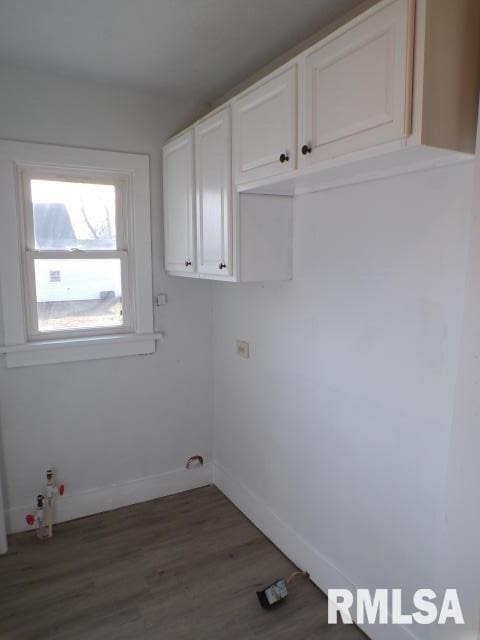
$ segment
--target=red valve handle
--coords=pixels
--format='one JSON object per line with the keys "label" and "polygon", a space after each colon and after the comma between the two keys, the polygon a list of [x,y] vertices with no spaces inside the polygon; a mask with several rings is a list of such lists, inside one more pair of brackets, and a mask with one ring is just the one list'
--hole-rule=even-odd
{"label": "red valve handle", "polygon": [[33,526],[35,523],[35,516],[31,514],[28,514],[26,517],[26,521],[29,526]]}
{"label": "red valve handle", "polygon": [[58,486],[58,492],[60,496],[63,496],[65,491],[65,486],[66,485],[62,484]]}

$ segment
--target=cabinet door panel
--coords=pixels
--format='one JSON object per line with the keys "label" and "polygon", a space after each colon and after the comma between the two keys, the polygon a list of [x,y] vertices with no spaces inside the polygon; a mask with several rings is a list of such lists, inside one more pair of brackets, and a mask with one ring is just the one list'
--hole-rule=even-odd
{"label": "cabinet door panel", "polygon": [[[237,184],[282,173],[288,173],[296,168],[296,152],[297,110],[296,106],[297,94],[296,66],[295,65],[234,101],[233,108],[234,165]],[[280,158],[283,153],[288,159],[281,162]]]}
{"label": "cabinet door panel", "polygon": [[193,148],[193,130],[174,140],[163,148],[164,191],[165,249],[165,263],[167,271],[194,273],[196,269],[195,242],[194,192]]}
{"label": "cabinet door panel", "polygon": [[337,36],[333,35],[307,54],[305,60],[304,94],[305,98],[305,129],[303,142],[312,150],[303,157],[305,162],[312,163],[406,137],[408,133],[411,107],[409,89],[411,82],[412,15],[413,8],[411,0],[397,0],[382,3],[379,8],[367,14],[365,18]]}
{"label": "cabinet door panel", "polygon": [[227,276],[232,274],[232,217],[231,194],[231,145],[230,114],[227,108],[196,125],[195,131],[197,222],[198,270],[200,274],[210,275]]}

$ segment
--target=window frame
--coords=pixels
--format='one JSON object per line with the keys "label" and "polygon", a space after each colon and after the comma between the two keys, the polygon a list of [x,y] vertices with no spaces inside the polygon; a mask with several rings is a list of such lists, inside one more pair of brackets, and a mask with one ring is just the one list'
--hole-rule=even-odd
{"label": "window frame", "polygon": [[[18,167],[17,172],[21,202],[20,210],[22,218],[21,223],[22,260],[23,265],[27,336],[30,341],[128,333],[132,333],[132,313],[131,284],[133,277],[129,256],[128,219],[128,177],[112,175],[98,176],[90,176],[83,171],[59,171],[41,166],[25,168]],[[101,327],[94,327],[87,329],[76,328],[63,331],[51,331],[41,332],[38,327],[38,316],[36,294],[35,259],[77,260],[108,259],[120,259],[121,270],[123,323],[119,326]],[[116,249],[87,250],[75,249],[70,250],[50,249],[35,249],[33,205],[31,191],[31,180],[45,180],[94,184],[106,184],[115,186],[115,201]]]}
{"label": "window frame", "polygon": [[[155,341],[162,338],[161,334],[155,334],[153,324],[153,305],[149,182],[150,176],[149,159],[146,155],[94,150],[0,140],[0,192],[5,196],[0,202],[0,289],[4,336],[4,346],[0,348],[0,353],[5,353],[7,366],[17,366],[101,358],[114,356],[153,353],[155,349]],[[68,259],[87,259],[119,257],[122,265],[122,302],[125,315],[123,326],[67,330],[59,332],[39,332],[35,322],[37,317],[34,266],[35,257],[63,259],[64,255]],[[117,248],[113,250],[44,250],[35,249],[30,179],[51,179],[116,185],[116,201]]]}

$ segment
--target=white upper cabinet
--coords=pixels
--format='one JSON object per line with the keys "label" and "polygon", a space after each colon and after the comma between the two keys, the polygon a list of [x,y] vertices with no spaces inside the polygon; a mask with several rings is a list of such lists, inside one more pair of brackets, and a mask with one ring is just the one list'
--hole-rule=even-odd
{"label": "white upper cabinet", "polygon": [[284,280],[291,278],[292,196],[451,163],[470,161],[475,153],[480,71],[480,0],[381,0],[195,124],[189,131],[173,139],[164,149],[166,269],[171,274],[234,282]]}
{"label": "white upper cabinet", "polygon": [[303,101],[304,117],[300,146],[303,162],[311,164],[406,137],[409,133],[411,109],[411,72],[413,53],[414,1],[410,0],[386,0],[323,40],[304,55]]}
{"label": "white upper cabinet", "polygon": [[243,94],[233,101],[233,149],[235,180],[237,184],[251,181],[275,175],[288,173],[296,169],[297,147],[297,66],[293,65],[285,71],[275,74],[271,78]]}
{"label": "white upper cabinet", "polygon": [[193,137],[193,131],[191,130],[167,144],[163,150],[164,201],[165,257],[166,270],[172,272],[192,274],[196,272],[194,197]]}
{"label": "white upper cabinet", "polygon": [[232,227],[233,219],[231,189],[231,139],[230,108],[225,108],[204,120],[195,126],[196,199],[197,207],[197,239],[198,271],[200,275],[229,276],[233,273],[232,256]]}

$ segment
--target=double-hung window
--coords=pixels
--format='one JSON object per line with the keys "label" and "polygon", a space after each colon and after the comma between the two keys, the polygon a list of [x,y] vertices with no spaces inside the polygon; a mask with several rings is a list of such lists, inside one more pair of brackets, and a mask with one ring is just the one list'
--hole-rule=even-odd
{"label": "double-hung window", "polygon": [[61,175],[47,170],[23,170],[20,183],[24,202],[23,211],[23,254],[28,333],[31,340],[128,332],[131,328],[131,314],[129,248],[126,220],[127,185],[125,180],[107,176],[94,178],[72,172]]}
{"label": "double-hung window", "polygon": [[148,157],[139,155],[0,141],[0,188],[4,197],[0,205],[0,274],[5,342],[3,349],[10,366],[148,353],[155,351],[153,326]]}

